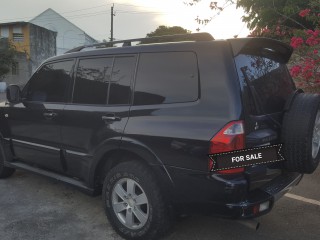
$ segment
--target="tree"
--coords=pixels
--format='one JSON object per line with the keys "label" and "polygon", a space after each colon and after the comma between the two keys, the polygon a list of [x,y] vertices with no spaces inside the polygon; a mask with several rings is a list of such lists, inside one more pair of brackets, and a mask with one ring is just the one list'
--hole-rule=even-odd
{"label": "tree", "polygon": [[[237,8],[244,8],[245,15],[241,17],[243,22],[247,23],[247,27],[252,31],[252,36],[259,36],[268,32],[278,32],[276,38],[281,39],[285,35],[292,34],[292,29],[310,29],[314,30],[316,26],[314,23],[307,18],[304,18],[299,15],[300,10],[308,8],[310,1],[306,0],[225,0],[220,2],[207,0],[183,0],[184,3],[189,6],[194,6],[200,4],[200,3],[212,10],[211,16],[196,16],[195,21],[201,25],[205,25],[209,23],[213,20],[215,15],[220,14],[227,7],[236,3]],[[282,32],[278,31],[281,27]]]}
{"label": "tree", "polygon": [[[215,14],[211,14],[204,16],[199,16],[199,14],[196,16],[195,21],[200,25],[206,25],[210,23],[214,18],[222,12],[223,12],[223,10],[231,5],[235,4],[234,0],[224,0],[224,3],[222,4],[215,1],[205,0],[184,0],[183,3],[188,6],[194,6],[199,5],[206,6]],[[200,29],[198,26],[197,31],[200,31]]]}
{"label": "tree", "polygon": [[302,9],[306,9],[310,7],[310,1],[302,0],[236,0],[237,7],[241,7],[245,10],[245,14],[242,18],[243,21],[246,22],[249,29],[253,30],[252,35],[257,36],[264,35],[269,33],[274,34],[274,38],[282,39],[288,37],[293,34],[292,30],[301,29],[310,29],[314,30],[318,25],[308,18],[303,17],[299,14]]}
{"label": "tree", "polygon": [[312,23],[308,22],[307,19],[302,19],[299,15],[299,10],[304,9],[308,7],[308,1],[304,0],[236,0],[237,7],[242,7],[246,14],[243,18],[243,21],[248,23],[248,27],[252,30],[258,28],[262,29],[269,26],[274,25],[278,25],[280,21],[282,25],[291,27],[292,28],[302,28],[300,22],[303,21],[305,26],[312,29]]}
{"label": "tree", "polygon": [[[170,37],[167,39],[151,39],[153,37],[173,35],[182,34],[189,34],[192,32],[179,26],[167,27],[169,26],[160,25],[156,30],[151,32],[146,35],[146,40],[145,38],[142,42],[141,40],[141,44],[154,43],[164,42],[169,41],[175,41],[175,39],[171,37]],[[149,37],[150,39],[148,39]]]}
{"label": "tree", "polygon": [[5,75],[10,72],[11,69],[14,64],[16,64],[16,61],[14,60],[16,53],[15,47],[14,47],[9,40],[5,38],[1,38],[0,41],[0,81],[2,81]]}
{"label": "tree", "polygon": [[168,26],[161,25],[154,31],[147,34],[146,37],[150,37],[161,36],[168,35],[183,34],[187,34],[192,32],[179,26],[168,27]]}

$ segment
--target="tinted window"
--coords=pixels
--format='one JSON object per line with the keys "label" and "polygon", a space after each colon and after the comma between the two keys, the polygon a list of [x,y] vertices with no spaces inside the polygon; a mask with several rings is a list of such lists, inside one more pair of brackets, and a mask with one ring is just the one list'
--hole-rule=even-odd
{"label": "tinted window", "polygon": [[195,101],[198,97],[198,72],[196,55],[191,52],[169,52],[165,53],[145,53],[140,56],[134,95],[134,105],[140,105],[170,103]]}
{"label": "tinted window", "polygon": [[73,66],[73,61],[66,61],[62,62],[51,63],[44,65],[41,69],[34,74],[26,87],[24,91],[24,95],[28,101],[54,102],[64,102],[66,99],[67,88],[69,83],[71,80],[70,74]]}
{"label": "tinted window", "polygon": [[131,80],[132,80],[135,68],[135,57],[112,57],[108,58],[85,59],[80,60],[78,65],[73,97],[73,103],[96,104],[127,104],[130,102],[131,94]]}
{"label": "tinted window", "polygon": [[258,111],[257,107],[264,113],[270,113],[282,111],[286,100],[289,95],[293,91],[294,87],[290,76],[285,65],[271,59],[259,56],[247,55],[242,54],[236,57],[236,63],[239,76],[242,85],[247,91],[249,96],[247,101],[250,107],[250,112],[255,115]]}
{"label": "tinted window", "polygon": [[107,102],[108,89],[110,80],[112,67],[113,63],[113,58],[98,58],[94,59],[84,59],[80,60],[78,65],[75,84],[74,88],[73,99],[73,103],[96,104],[106,104]]}
{"label": "tinted window", "polygon": [[133,57],[117,57],[114,62],[114,66],[113,66],[111,82],[109,94],[109,99],[108,103],[111,104],[127,104],[130,102],[131,92],[131,87],[130,87],[134,72],[135,66],[135,58]]}

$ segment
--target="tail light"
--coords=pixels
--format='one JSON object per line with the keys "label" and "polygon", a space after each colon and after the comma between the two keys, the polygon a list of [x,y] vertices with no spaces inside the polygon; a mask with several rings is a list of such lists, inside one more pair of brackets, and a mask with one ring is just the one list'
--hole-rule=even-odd
{"label": "tail light", "polygon": [[[245,148],[245,141],[244,126],[243,121],[232,121],[225,126],[211,139],[210,144],[209,154],[213,154],[217,153],[226,152],[243,149]],[[235,169],[217,171],[217,173],[224,174],[228,174],[245,172],[243,167],[241,168],[233,168]],[[209,170],[211,170],[213,166],[213,163],[211,159],[209,162]]]}

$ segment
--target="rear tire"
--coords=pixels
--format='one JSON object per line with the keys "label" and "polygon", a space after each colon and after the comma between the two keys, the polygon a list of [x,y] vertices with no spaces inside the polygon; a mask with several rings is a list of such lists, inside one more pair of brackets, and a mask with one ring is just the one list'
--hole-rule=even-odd
{"label": "rear tire", "polygon": [[282,135],[281,137],[284,144],[284,154],[286,161],[286,168],[290,171],[304,173],[313,173],[319,164],[320,156],[320,108],[320,95],[314,94],[306,94],[302,93],[296,95],[294,98],[290,108],[284,115],[283,122]]}
{"label": "rear tire", "polygon": [[167,233],[172,224],[171,214],[169,204],[166,203],[158,184],[152,172],[148,167],[136,161],[121,163],[110,170],[104,181],[102,196],[106,214],[112,226],[119,235],[126,239],[157,239]]}

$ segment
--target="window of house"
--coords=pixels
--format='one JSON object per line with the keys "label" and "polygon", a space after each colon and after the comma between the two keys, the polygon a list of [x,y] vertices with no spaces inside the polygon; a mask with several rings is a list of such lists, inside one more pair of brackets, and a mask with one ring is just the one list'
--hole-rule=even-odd
{"label": "window of house", "polygon": [[13,41],[16,42],[23,42],[24,40],[24,34],[22,33],[13,33]]}
{"label": "window of house", "polygon": [[80,60],[78,65],[74,89],[73,98],[73,103],[92,104],[127,104],[130,102],[131,94],[131,82],[133,77],[135,66],[135,57],[128,56],[130,57],[112,57],[106,58],[84,59]]}
{"label": "window of house", "polygon": [[198,99],[198,68],[196,55],[192,52],[169,52],[163,53],[144,53],[140,55],[135,87],[134,100],[134,105],[146,105],[150,104],[173,103],[194,101]]}
{"label": "window of house", "polygon": [[9,30],[8,26],[1,26],[0,37],[8,38],[9,36]]}
{"label": "window of house", "polygon": [[13,41],[16,42],[23,42],[24,40],[24,35],[22,31],[22,27],[20,26],[14,26],[13,29]]}
{"label": "window of house", "polygon": [[67,89],[70,83],[71,79],[71,73],[73,65],[73,60],[51,63],[45,65],[38,71],[33,75],[25,89],[23,95],[27,101],[52,102],[62,102],[66,101],[67,93]]}

